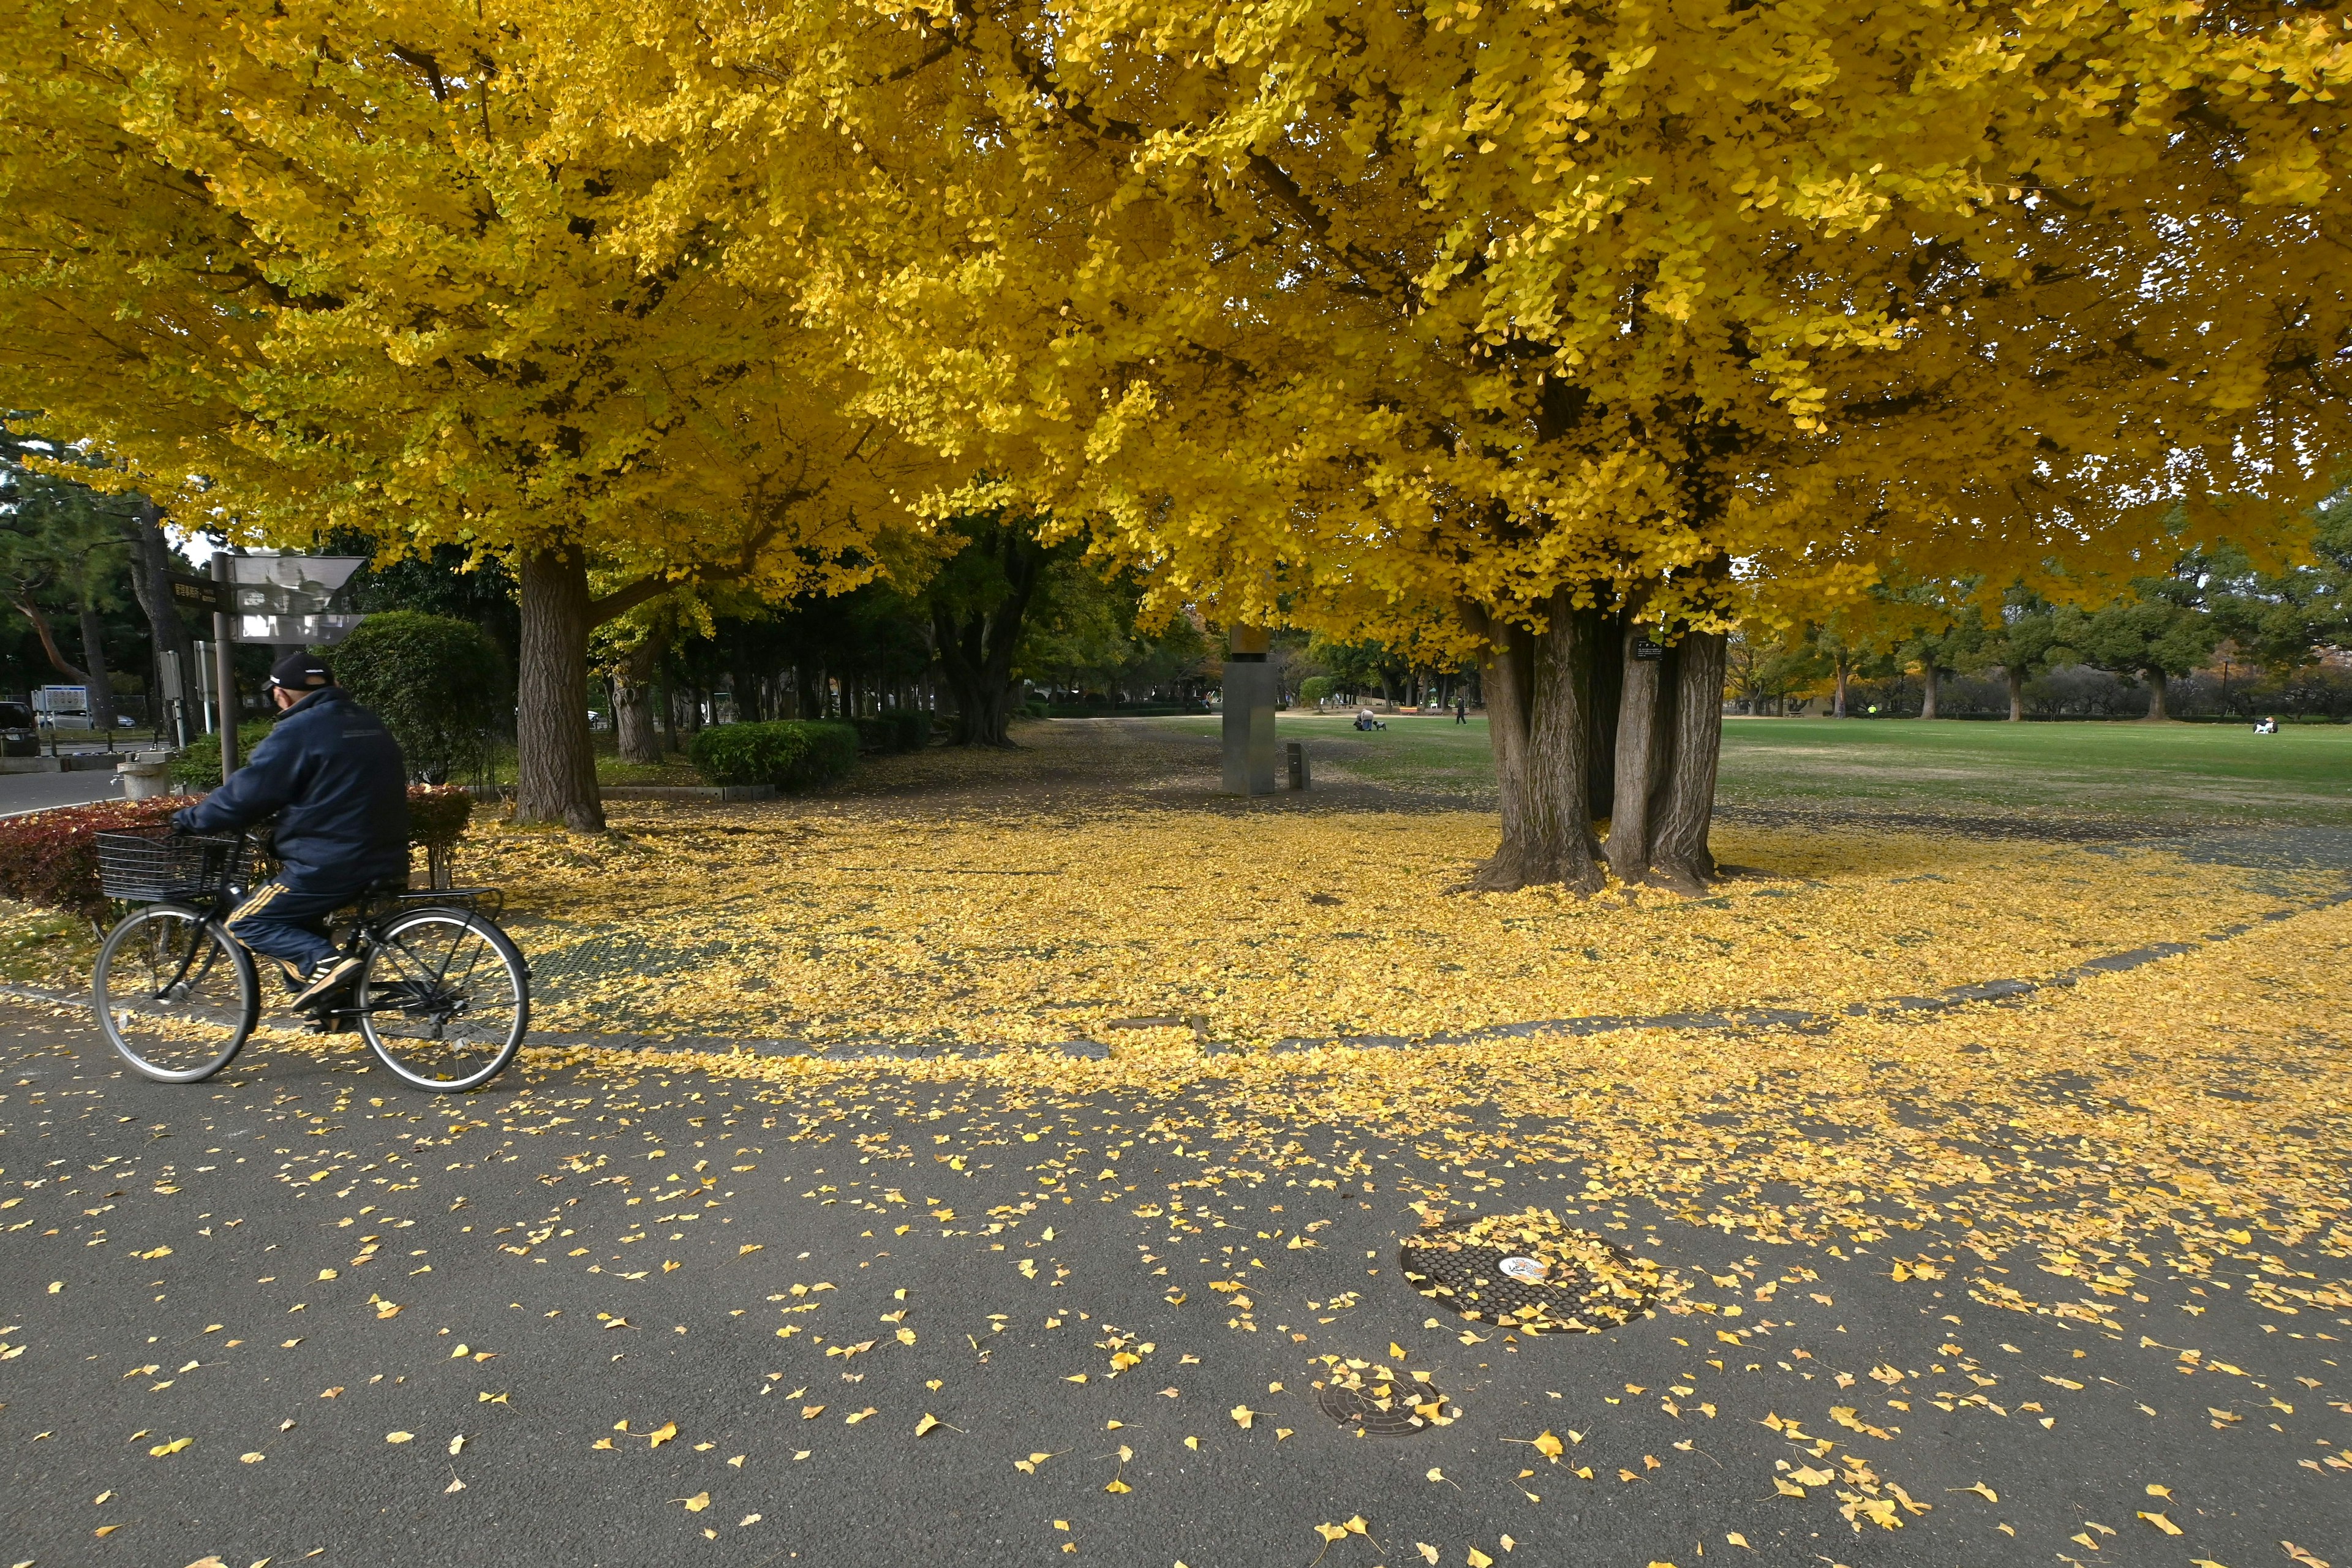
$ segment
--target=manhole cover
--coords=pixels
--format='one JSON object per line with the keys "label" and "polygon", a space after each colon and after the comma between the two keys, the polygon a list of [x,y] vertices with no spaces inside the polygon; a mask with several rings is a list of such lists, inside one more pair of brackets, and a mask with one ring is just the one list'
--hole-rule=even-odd
{"label": "manhole cover", "polygon": [[1463,1317],[1527,1332],[1595,1332],[1620,1326],[1641,1315],[1659,1292],[1662,1278],[1655,1265],[1632,1256],[1602,1237],[1566,1226],[1548,1211],[1528,1211],[1422,1231],[1402,1246],[1400,1258],[1408,1281],[1418,1292],[1444,1302]]}
{"label": "manhole cover", "polygon": [[1434,1386],[1385,1366],[1349,1363],[1324,1357],[1330,1370],[1315,1383],[1318,1405],[1328,1417],[1360,1436],[1408,1436],[1451,1423],[1459,1411],[1453,1409]]}

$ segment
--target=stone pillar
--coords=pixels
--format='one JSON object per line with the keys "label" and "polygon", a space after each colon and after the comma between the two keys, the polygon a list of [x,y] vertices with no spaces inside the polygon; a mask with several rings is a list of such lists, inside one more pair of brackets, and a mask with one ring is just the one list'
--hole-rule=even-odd
{"label": "stone pillar", "polygon": [[1264,627],[1236,626],[1231,634],[1231,650],[1224,664],[1223,696],[1223,789],[1227,794],[1255,795],[1273,793],[1276,787],[1275,707],[1276,699],[1274,667],[1268,660],[1269,637]]}

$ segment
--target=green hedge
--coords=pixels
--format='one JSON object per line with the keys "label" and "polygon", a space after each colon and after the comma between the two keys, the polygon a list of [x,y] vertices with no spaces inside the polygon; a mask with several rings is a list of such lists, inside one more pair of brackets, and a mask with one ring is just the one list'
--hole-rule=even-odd
{"label": "green hedge", "polygon": [[711,784],[723,786],[770,784],[785,792],[815,787],[842,777],[855,767],[860,750],[860,732],[854,724],[835,721],[782,721],[723,725],[705,729],[694,737],[689,752],[696,769]]}
{"label": "green hedge", "polygon": [[[221,784],[220,742],[216,732],[194,736],[188,746],[169,763],[169,775],[174,784],[203,792],[217,787]],[[267,718],[241,721],[237,731],[240,760],[249,759],[254,749],[270,733],[274,722]]]}
{"label": "green hedge", "polygon": [[492,734],[510,712],[511,689],[499,647],[474,622],[413,610],[394,610],[370,615],[328,654],[329,662],[353,700],[383,719],[400,746],[412,777],[434,783],[485,773]]}
{"label": "green hedge", "polygon": [[1187,703],[1065,704],[1029,704],[1028,709],[1034,716],[1053,718],[1145,717],[1201,715],[1209,711],[1205,703]]}

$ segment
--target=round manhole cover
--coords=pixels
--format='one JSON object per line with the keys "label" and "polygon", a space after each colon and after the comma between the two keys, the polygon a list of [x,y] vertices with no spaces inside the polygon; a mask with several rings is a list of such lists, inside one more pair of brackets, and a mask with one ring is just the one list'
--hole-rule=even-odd
{"label": "round manhole cover", "polygon": [[1456,1414],[1435,1387],[1381,1365],[1355,1365],[1331,1358],[1330,1371],[1315,1384],[1318,1405],[1328,1417],[1360,1436],[1402,1436],[1450,1424]]}
{"label": "round manhole cover", "polygon": [[1595,1332],[1620,1326],[1641,1315],[1658,1293],[1662,1279],[1655,1265],[1632,1256],[1600,1236],[1568,1226],[1549,1212],[1533,1210],[1421,1231],[1402,1246],[1400,1258],[1407,1280],[1418,1292],[1444,1302],[1463,1317],[1527,1332]]}

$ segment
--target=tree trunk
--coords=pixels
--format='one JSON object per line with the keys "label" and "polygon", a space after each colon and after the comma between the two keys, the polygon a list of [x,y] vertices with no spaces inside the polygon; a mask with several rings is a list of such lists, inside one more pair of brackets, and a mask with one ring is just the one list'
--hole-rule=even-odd
{"label": "tree trunk", "polygon": [[2152,723],[2168,721],[2167,678],[2162,670],[2148,669],[2142,671],[2142,678],[2150,689],[2150,707],[2146,719]]}
{"label": "tree trunk", "polygon": [[662,745],[655,722],[653,686],[666,646],[666,638],[655,633],[626,655],[614,674],[614,705],[617,749],[623,761],[652,764],[662,760]]}
{"label": "tree trunk", "polygon": [[1923,685],[1923,704],[1920,717],[1924,720],[1935,720],[1938,718],[1938,702],[1940,672],[1933,663],[1923,661],[1922,672]]}
{"label": "tree trunk", "polygon": [[[131,546],[131,578],[134,594],[149,623],[153,652],[159,656],[167,650],[177,654],[184,680],[193,689],[193,642],[172,595],[170,546],[161,524],[162,510],[145,497],[140,497],[135,513],[126,521],[125,531]],[[159,724],[165,722],[161,681],[151,694],[151,720]]]}
{"label": "tree trunk", "polygon": [[676,679],[669,659],[666,653],[659,662],[660,682],[656,704],[664,735],[666,754],[676,753],[680,750],[677,740]]}
{"label": "tree trunk", "polygon": [[1488,643],[1481,657],[1501,806],[1502,840],[1495,855],[1474,873],[1473,888],[1505,892],[1530,885],[1563,883],[1580,893],[1596,890],[1603,882],[1591,834],[1590,748],[1592,742],[1591,680],[1601,616],[1575,609],[1565,591],[1553,595],[1544,633],[1494,620],[1481,607],[1465,607],[1465,619]]}
{"label": "tree trunk", "polygon": [[605,826],[596,777],[593,745],[584,704],[587,638],[592,626],[591,599],[584,554],[553,547],[524,552],[520,562],[521,627],[519,680],[517,821],[558,824],[578,832],[602,832]]}
{"label": "tree trunk", "polygon": [[72,664],[66,657],[57,640],[53,626],[28,592],[19,596],[12,597],[11,603],[31,624],[51,666],[71,683],[88,686],[90,679],[87,672]]}
{"label": "tree trunk", "polygon": [[1672,759],[1663,806],[1657,812],[1650,862],[1661,880],[1679,892],[1703,892],[1717,870],[1708,843],[1719,763],[1727,641],[1724,634],[1691,632],[1685,635],[1675,649]]}
{"label": "tree trunk", "polygon": [[2024,680],[2022,671],[2013,666],[2003,667],[2010,696],[2009,721],[2022,721],[2023,688]]}
{"label": "tree trunk", "polygon": [[957,745],[1010,747],[1009,722],[1013,696],[1012,661],[1028,607],[1045,574],[1046,553],[1026,529],[1010,526],[1005,531],[1002,568],[1009,591],[992,607],[958,616],[942,603],[932,604],[934,645],[942,671],[956,700],[959,713],[950,739]]}
{"label": "tree trunk", "polygon": [[114,700],[102,637],[103,632],[102,618],[87,588],[80,598],[79,621],[85,664],[89,672],[88,688],[91,726],[109,738],[109,745],[117,727]]}
{"label": "tree trunk", "polygon": [[1835,680],[1833,717],[1842,720],[1847,717],[1847,696],[1849,675],[1849,668],[1842,654],[1835,662]]}
{"label": "tree trunk", "polygon": [[1618,642],[1622,650],[1619,700],[1614,738],[1612,803],[1606,852],[1612,874],[1628,885],[1646,880],[1651,855],[1651,803],[1666,736],[1662,721],[1661,660],[1634,658],[1634,643],[1649,637],[1652,629],[1628,617]]}
{"label": "tree trunk", "polygon": [[1615,803],[1617,732],[1620,716],[1624,654],[1622,644],[1625,616],[1612,614],[1595,617],[1588,704],[1591,731],[1587,746],[1589,816],[1595,822],[1612,818]]}

